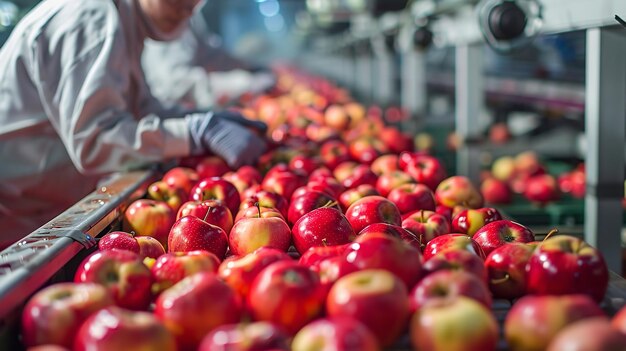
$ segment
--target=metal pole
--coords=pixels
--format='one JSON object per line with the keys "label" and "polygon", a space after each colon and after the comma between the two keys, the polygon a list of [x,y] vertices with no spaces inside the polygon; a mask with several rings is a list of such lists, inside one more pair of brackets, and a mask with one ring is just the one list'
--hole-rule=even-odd
{"label": "metal pole", "polygon": [[622,210],[621,203],[624,193],[624,173],[626,122],[626,35],[606,28],[587,29],[586,54],[586,106],[585,123],[587,143],[586,158],[586,173],[587,191],[585,206],[585,240],[602,252],[610,270],[621,273],[621,248]]}
{"label": "metal pole", "polygon": [[[413,118],[424,112],[426,103],[426,87],[425,64],[425,60],[423,52],[411,48],[403,53],[401,67],[401,101],[402,107],[408,110]],[[405,125],[405,130],[413,135],[417,132],[416,121],[412,120]]]}

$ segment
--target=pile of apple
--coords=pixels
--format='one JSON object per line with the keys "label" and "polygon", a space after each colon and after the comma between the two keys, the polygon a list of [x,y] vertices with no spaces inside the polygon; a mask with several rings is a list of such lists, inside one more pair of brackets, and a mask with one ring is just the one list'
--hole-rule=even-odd
{"label": "pile of apple", "polygon": [[[186,160],[149,186],[146,197],[132,202],[124,212],[122,230],[104,234],[96,250],[80,264],[73,282],[51,285],[36,293],[23,308],[22,340],[31,350],[381,350],[392,346],[425,350],[495,350],[505,344],[512,350],[623,350],[626,343],[626,309],[611,317],[600,308],[608,286],[609,274],[601,253],[577,237],[556,234],[538,243],[529,227],[503,218],[496,208],[484,207],[480,191],[464,176],[448,176],[437,157],[414,151],[411,138],[384,124],[376,109],[365,109],[321,80],[315,90],[305,83],[311,77],[284,71],[278,84],[285,93],[252,99],[244,110],[251,117],[268,121],[273,146],[257,166],[230,170],[222,160],[213,156]],[[494,299],[511,300],[512,307],[501,325],[491,309]]]}

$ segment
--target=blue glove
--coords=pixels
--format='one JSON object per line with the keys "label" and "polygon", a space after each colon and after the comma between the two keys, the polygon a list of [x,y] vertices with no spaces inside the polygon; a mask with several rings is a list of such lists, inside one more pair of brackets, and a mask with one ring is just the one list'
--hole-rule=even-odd
{"label": "blue glove", "polygon": [[263,153],[266,149],[266,144],[262,138],[251,130],[257,130],[262,136],[268,128],[263,122],[248,120],[235,111],[222,111],[190,115],[186,117],[192,142],[192,154],[196,155],[204,153],[211,152],[223,158],[230,167],[236,169],[244,165],[253,164]]}

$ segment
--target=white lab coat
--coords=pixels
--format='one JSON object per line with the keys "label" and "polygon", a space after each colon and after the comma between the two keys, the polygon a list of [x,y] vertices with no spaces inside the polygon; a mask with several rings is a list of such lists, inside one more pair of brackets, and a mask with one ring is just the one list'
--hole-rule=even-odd
{"label": "white lab coat", "polygon": [[165,110],[151,95],[140,66],[140,57],[145,36],[154,35],[154,30],[140,12],[136,0],[45,0],[24,17],[0,51],[0,229],[0,248],[37,228],[95,189],[97,179],[105,174],[186,155],[191,151],[186,119],[174,115],[174,110]]}

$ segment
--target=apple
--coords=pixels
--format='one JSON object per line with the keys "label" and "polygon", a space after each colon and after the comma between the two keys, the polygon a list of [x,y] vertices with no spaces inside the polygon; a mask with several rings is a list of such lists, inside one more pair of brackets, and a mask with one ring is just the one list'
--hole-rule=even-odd
{"label": "apple", "polygon": [[122,231],[115,231],[105,234],[98,242],[98,249],[102,251],[105,250],[118,249],[131,251],[136,253],[140,253],[140,245],[132,234]]}
{"label": "apple", "polygon": [[610,323],[605,316],[587,319],[574,323],[558,333],[548,347],[546,351],[557,351],[562,350],[583,351],[625,350],[626,342],[626,335],[611,327]]}
{"label": "apple", "polygon": [[419,132],[414,138],[414,145],[416,149],[416,150],[429,152],[434,148],[436,143],[435,140],[432,135],[426,132]]}
{"label": "apple", "polygon": [[402,185],[415,183],[415,180],[408,174],[402,171],[398,170],[382,174],[378,179],[375,185],[377,190],[382,196],[387,197],[392,190]]}
{"label": "apple", "polygon": [[387,155],[382,155],[372,162],[371,169],[376,175],[380,176],[386,173],[398,170],[400,170],[398,163],[398,156],[394,154],[385,154]]}
{"label": "apple", "polygon": [[397,206],[401,214],[406,214],[418,210],[422,210],[435,211],[436,205],[434,195],[430,189],[426,185],[420,184],[414,184],[403,184],[393,189],[388,193],[387,198]]}
{"label": "apple", "polygon": [[560,295],[576,293],[588,294],[597,302],[602,301],[608,286],[609,275],[607,266],[601,253],[581,239],[573,236],[565,235],[558,235],[546,239],[539,245],[531,257],[526,268],[528,285],[527,290],[528,294],[547,295]]}
{"label": "apple", "polygon": [[534,175],[540,173],[542,168],[541,163],[537,155],[534,151],[526,151],[518,154],[514,159],[516,172],[530,175]]}
{"label": "apple", "polygon": [[418,183],[428,186],[431,190],[435,190],[438,186],[447,176],[445,168],[437,158],[425,155],[421,155],[414,158],[412,161],[408,162],[404,170],[407,173]]}
{"label": "apple", "polygon": [[[344,161],[336,166],[333,171],[333,177],[342,183],[353,174],[355,169],[359,166],[359,163],[352,161]],[[370,184],[373,185],[375,184]]]}
{"label": "apple", "polygon": [[202,341],[198,350],[199,351],[231,350],[242,351],[256,351],[260,350],[289,351],[289,336],[281,329],[272,323],[264,321],[256,322],[232,324],[223,325],[214,329]]}
{"label": "apple", "polygon": [[483,204],[483,200],[481,195],[468,178],[464,176],[453,176],[442,181],[437,187],[435,193],[435,197],[438,204],[453,208],[459,205],[471,208],[480,208]]}
{"label": "apple", "polygon": [[47,344],[45,345],[41,345],[28,348],[27,351],[70,351],[70,349],[68,348],[57,345],[51,344]]}
{"label": "apple", "polygon": [[557,181],[552,175],[546,174],[539,174],[541,175],[536,175],[529,178],[523,193],[524,197],[531,201],[542,205],[558,199],[559,195],[559,191]]}
{"label": "apple", "polygon": [[620,308],[617,312],[611,319],[611,323],[613,327],[619,330],[623,333],[626,334],[626,305]]}
{"label": "apple", "polygon": [[306,181],[306,176],[290,171],[283,171],[281,172],[267,173],[262,183],[262,187],[264,190],[276,193],[282,196],[286,199],[290,199],[294,191],[298,188],[305,185]]}
{"label": "apple", "polygon": [[435,272],[442,270],[457,270],[467,272],[473,274],[482,282],[487,282],[488,277],[488,273],[485,267],[485,262],[477,255],[466,250],[450,250],[441,252],[433,256],[423,263],[423,268],[424,276],[427,276]]}
{"label": "apple", "polygon": [[292,234],[294,246],[299,253],[303,254],[312,247],[317,246],[333,246],[346,244],[351,242],[355,237],[355,232],[345,216],[338,209],[330,207],[323,207],[312,210],[300,217],[293,227]]}
{"label": "apple", "polygon": [[231,253],[235,255],[242,255],[250,253],[263,246],[275,248],[285,252],[289,249],[292,239],[291,229],[283,219],[276,217],[272,217],[262,218],[260,208],[258,210],[258,217],[243,218],[236,222],[231,231],[228,240]]}
{"label": "apple", "polygon": [[244,300],[247,298],[252,283],[258,274],[266,267],[275,262],[282,260],[292,261],[292,257],[280,250],[268,247],[262,247],[250,253],[242,256],[230,256],[221,263],[218,270],[219,277],[235,290]]}
{"label": "apple", "polygon": [[200,179],[215,177],[221,177],[226,173],[230,171],[230,167],[226,163],[224,160],[217,156],[206,156],[194,167]]}
{"label": "apple", "polygon": [[384,223],[374,223],[366,227],[357,234],[359,236],[367,235],[371,233],[382,233],[388,235],[394,236],[401,239],[406,243],[412,246],[421,251],[422,245],[420,239],[411,232],[400,226]]}
{"label": "apple", "polygon": [[334,318],[325,318],[319,319],[308,324],[299,331],[294,338],[290,350],[297,351],[328,350],[347,351],[351,350],[370,351],[376,351],[380,350],[376,336],[362,323],[353,318],[347,317],[338,317]]}
{"label": "apple", "polygon": [[445,252],[451,250],[466,250],[476,255],[484,260],[486,256],[479,244],[473,239],[466,234],[456,233],[449,233],[451,234],[446,234],[436,237],[427,243],[423,251],[423,255],[424,261],[428,261],[432,257],[441,252]]}
{"label": "apple", "polygon": [[165,254],[157,258],[154,264],[151,268],[151,272],[154,279],[153,292],[158,294],[172,286],[184,278],[193,274],[203,272],[211,272],[216,273],[220,264],[220,260],[215,254],[202,250],[183,252],[173,252]]}
{"label": "apple", "polygon": [[321,262],[327,259],[335,257],[342,257],[344,252],[349,245],[350,244],[341,244],[343,245],[321,246],[312,246],[302,254],[300,256],[298,259],[299,263],[308,267],[313,271],[317,271]]}
{"label": "apple", "polygon": [[154,313],[174,336],[180,349],[187,350],[196,350],[206,334],[219,326],[227,324],[238,323],[243,315],[241,302],[235,291],[215,274],[206,272],[188,276],[160,294],[156,301]]}
{"label": "apple", "polygon": [[346,275],[360,270],[355,265],[349,262],[341,255],[339,255],[321,260],[321,261],[314,265],[309,267],[310,269],[318,274],[324,291],[328,292],[332,286],[337,280]]}
{"label": "apple", "polygon": [[584,164],[580,164],[583,165],[569,172],[560,175],[557,179],[559,190],[561,193],[568,194],[575,198],[584,198],[586,190],[586,184],[585,175]]}
{"label": "apple", "polygon": [[414,313],[411,320],[409,332],[412,345],[417,350],[457,350],[480,351],[495,351],[498,342],[499,334],[498,324],[492,312],[482,304],[470,298],[459,296],[460,297],[447,299],[443,298],[434,300],[424,306]]}
{"label": "apple", "polygon": [[248,165],[244,165],[239,168],[236,172],[243,180],[249,183],[253,183],[260,184],[262,181],[263,177],[260,171],[256,168],[252,166]]}
{"label": "apple", "polygon": [[327,194],[319,191],[311,190],[307,190],[299,196],[293,198],[289,206],[288,215],[288,221],[293,225],[304,215],[316,209],[325,207],[326,206],[333,207],[339,210],[339,206],[334,198]]}
{"label": "apple", "polygon": [[366,184],[374,186],[376,185],[378,180],[378,176],[370,169],[370,167],[364,164],[362,164],[355,167],[349,176],[343,179],[341,183],[343,187],[348,189],[353,188]]}
{"label": "apple", "polygon": [[523,243],[508,243],[493,250],[487,257],[484,264],[487,270],[489,278],[489,288],[495,298],[501,298],[511,300],[518,298],[526,294],[526,273],[525,268],[535,248],[534,245]]}
{"label": "apple", "polygon": [[294,170],[301,171],[307,175],[311,174],[311,173],[321,165],[321,160],[317,157],[311,157],[303,155],[295,155],[289,162],[289,169]]}
{"label": "apple", "polygon": [[353,318],[364,324],[376,337],[380,346],[390,346],[401,335],[405,328],[409,317],[407,288],[401,280],[386,270],[376,269],[366,269],[346,275],[337,280],[331,288],[326,301],[327,314],[330,318],[347,317]]}
{"label": "apple", "polygon": [[194,185],[200,180],[198,173],[194,169],[186,167],[174,167],[166,172],[161,179],[164,182],[178,188],[182,188],[186,194],[189,194]]}
{"label": "apple", "polygon": [[147,191],[147,195],[149,199],[166,202],[165,203],[169,206],[176,212],[185,201],[186,203],[188,196],[184,189],[175,185],[176,184],[167,183],[163,180],[159,180],[150,184]]}
{"label": "apple", "polygon": [[207,222],[200,218],[189,215],[181,218],[175,222],[171,229],[168,239],[168,252],[186,252],[198,250],[206,250],[216,255],[220,260],[224,258],[228,247],[228,237],[223,229]]}
{"label": "apple", "polygon": [[344,252],[344,257],[346,261],[352,264],[359,269],[384,269],[398,276],[405,284],[407,289],[411,289],[419,280],[422,274],[422,258],[419,250],[403,241],[402,239],[382,233],[370,233],[366,235],[359,235],[348,247]]}
{"label": "apple", "polygon": [[314,179],[310,179],[306,186],[307,188],[324,192],[330,195],[334,198],[338,198],[340,194],[346,190],[344,186],[337,180],[332,176],[327,177],[319,177]]}
{"label": "apple", "polygon": [[152,236],[165,246],[167,245],[167,240],[170,229],[174,223],[176,214],[165,202],[147,199],[139,199],[132,202],[124,212],[123,221],[123,230],[127,232],[131,232],[136,235],[145,236]]}
{"label": "apple", "polygon": [[324,120],[326,125],[337,130],[343,130],[347,129],[350,125],[351,121],[350,116],[346,112],[343,106],[337,105],[330,105],[326,110],[324,114]]}
{"label": "apple", "polygon": [[224,202],[232,214],[237,212],[239,209],[241,199],[237,188],[231,183],[219,177],[214,177],[210,178],[204,178],[193,187],[190,193],[191,199],[196,201],[213,200],[220,200]]}
{"label": "apple", "polygon": [[251,207],[256,207],[257,202],[261,207],[267,207],[276,208],[281,214],[286,219],[288,215],[289,205],[288,201],[281,195],[277,193],[263,190],[255,192],[255,194],[247,197],[241,204],[239,210],[245,209]]}
{"label": "apple", "polygon": [[[450,223],[452,222],[453,216],[453,208],[450,208],[446,206],[441,205],[437,205],[435,209],[435,212],[439,214],[444,216],[448,221]],[[406,216],[406,214],[402,216]]]}
{"label": "apple", "polygon": [[325,295],[317,275],[305,266],[293,261],[282,260],[271,264],[262,270],[253,281],[247,300],[254,320],[266,320],[274,323],[292,335],[322,313]]}
{"label": "apple", "polygon": [[260,181],[258,182],[251,178],[244,178],[240,173],[236,172],[230,171],[221,176],[221,178],[229,182],[235,186],[240,195],[240,198],[244,198],[242,195],[246,190],[252,187],[258,186],[260,189]]}
{"label": "apple", "polygon": [[81,326],[76,336],[73,351],[86,351],[97,350],[102,351],[125,350],[153,350],[176,351],[177,347],[173,336],[153,314],[146,312],[134,312],[113,306],[100,310],[89,317]]}
{"label": "apple", "polygon": [[309,175],[309,181],[314,181],[319,179],[328,178],[333,178],[333,172],[328,168],[324,166],[320,166],[322,167],[319,167],[315,170]]}
{"label": "apple", "polygon": [[482,182],[480,189],[481,194],[487,203],[494,204],[507,204],[511,203],[512,199],[512,191],[507,183],[501,180],[494,178],[488,178]]}
{"label": "apple", "polygon": [[259,210],[260,212],[260,217],[265,218],[276,217],[286,222],[286,220],[280,212],[280,211],[275,208],[271,207],[264,207],[261,206],[257,207],[249,207],[239,211],[236,216],[234,221],[235,223],[244,218],[259,218]]}
{"label": "apple", "polygon": [[396,225],[401,225],[401,215],[396,205],[387,199],[381,196],[367,196],[356,201],[346,210],[346,215],[355,232],[359,232],[368,225],[375,223],[386,223]]}
{"label": "apple", "polygon": [[491,308],[492,299],[491,294],[484,280],[482,280],[475,275],[461,270],[440,270],[426,276],[418,283],[414,286],[409,295],[409,299],[410,311],[413,313],[434,299],[439,299],[444,298],[453,299],[462,296],[473,299],[482,304],[487,308]]}
{"label": "apple", "polygon": [[508,156],[503,156],[496,159],[493,163],[491,167],[491,171],[495,179],[499,180],[503,182],[508,182],[512,180],[516,175],[516,170],[515,161],[514,157]]}
{"label": "apple", "polygon": [[504,324],[504,335],[509,345],[512,350],[545,350],[556,335],[566,326],[581,320],[605,315],[596,303],[587,296],[578,294],[560,296],[525,296],[516,301],[506,316]]}
{"label": "apple", "polygon": [[511,136],[509,129],[506,123],[497,123],[492,125],[489,129],[489,140],[493,143],[497,145],[504,144],[510,140]]}
{"label": "apple", "polygon": [[330,170],[334,170],[340,163],[350,160],[349,152],[347,146],[344,142],[337,140],[328,140],[321,145],[320,152],[320,156],[325,166],[329,168]]}
{"label": "apple", "polygon": [[397,154],[406,151],[411,151],[414,149],[414,145],[412,137],[404,133],[400,132],[397,128],[391,127],[386,127],[380,132],[379,136],[380,138],[391,152]]}
{"label": "apple", "polygon": [[473,209],[465,209],[455,215],[452,221],[452,229],[454,232],[463,233],[473,237],[477,231],[486,225],[492,222],[501,220],[503,218],[497,209],[490,207],[483,207],[485,208]]}
{"label": "apple", "polygon": [[139,236],[135,237],[140,249],[139,251],[139,255],[144,258],[150,258],[155,259],[162,255],[166,253],[165,249],[161,243],[153,237],[147,236]]}
{"label": "apple", "polygon": [[446,218],[432,211],[419,210],[412,213],[402,221],[402,228],[406,229],[418,237],[421,244],[424,245],[436,237],[445,234],[450,233],[450,227]]}
{"label": "apple", "polygon": [[229,233],[233,225],[233,215],[230,210],[222,200],[204,200],[202,201],[189,201],[183,204],[179,210],[176,217],[177,220],[186,216],[194,216],[202,219],[210,224],[220,227],[227,233]]}
{"label": "apple", "polygon": [[37,292],[28,301],[22,312],[21,326],[23,342],[26,347],[33,347],[39,345],[53,344],[71,348],[76,334],[82,323],[93,313],[114,303],[113,299],[108,290],[102,285],[91,283],[58,283],[49,286]]}
{"label": "apple", "polygon": [[358,186],[355,188],[348,189],[340,194],[338,200],[344,212],[351,204],[364,197],[374,195],[380,195],[372,185],[368,184],[364,184]]}
{"label": "apple", "polygon": [[149,269],[143,264],[142,259],[138,254],[130,251],[113,249],[114,250],[98,251],[93,253],[85,258],[79,266],[75,274],[74,283],[97,283],[105,286],[112,296],[116,305],[127,309],[138,310],[146,309],[150,303],[152,297],[151,293],[152,277]]}

